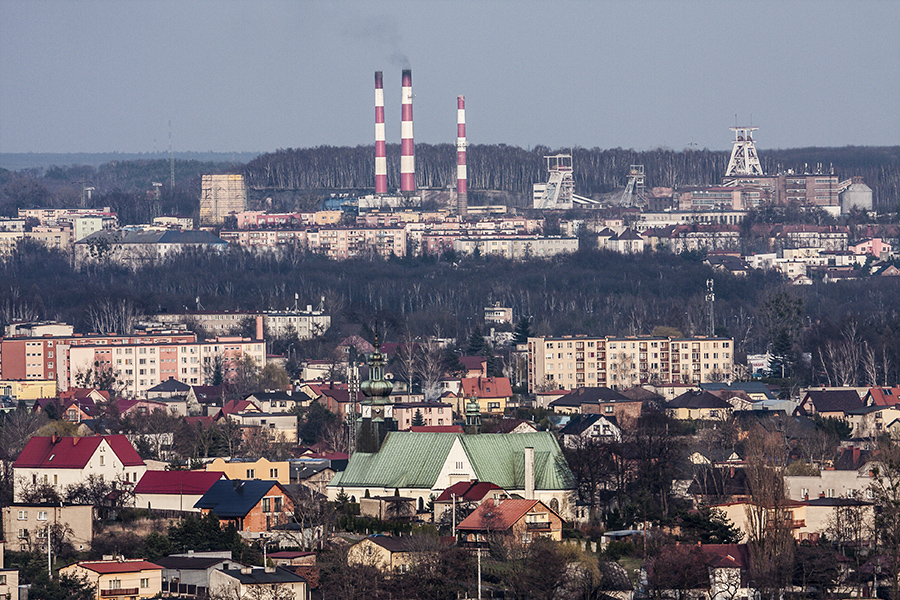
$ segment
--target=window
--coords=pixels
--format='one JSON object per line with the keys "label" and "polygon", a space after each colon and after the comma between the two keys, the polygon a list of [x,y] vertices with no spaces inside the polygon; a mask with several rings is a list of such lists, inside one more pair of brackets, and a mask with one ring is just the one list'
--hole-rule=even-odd
{"label": "window", "polygon": [[45,521],[48,519],[48,515],[47,511],[38,511],[37,518],[37,520],[41,521]]}
{"label": "window", "polygon": [[112,579],[110,582],[110,589],[121,589],[121,580],[119,579]]}
{"label": "window", "polygon": [[17,520],[27,520],[28,518],[28,511],[26,510],[19,510],[17,514]]}
{"label": "window", "polygon": [[255,477],[255,470],[253,469],[247,469],[246,472],[246,478],[249,479],[254,479]]}
{"label": "window", "polygon": [[21,528],[17,530],[17,537],[20,539],[24,539],[28,537],[28,530],[23,528]]}
{"label": "window", "polygon": [[278,475],[278,469],[276,468],[272,468],[274,469],[270,469],[270,478],[275,479],[277,479]]}
{"label": "window", "polygon": [[149,578],[141,578],[140,581],[140,588],[148,588],[149,586]]}
{"label": "window", "polygon": [[267,497],[263,498],[263,512],[271,512],[271,498]]}

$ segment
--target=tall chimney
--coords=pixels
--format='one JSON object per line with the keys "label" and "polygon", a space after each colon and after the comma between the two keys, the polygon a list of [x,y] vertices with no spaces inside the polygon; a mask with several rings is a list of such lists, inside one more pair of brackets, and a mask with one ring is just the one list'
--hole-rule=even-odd
{"label": "tall chimney", "polygon": [[387,176],[384,110],[383,75],[382,71],[375,71],[375,193],[379,195],[387,193]]}
{"label": "tall chimney", "polygon": [[411,70],[407,69],[402,71],[402,109],[401,132],[401,192],[414,192],[416,188],[415,179],[414,140],[413,134],[412,94],[412,81]]}
{"label": "tall chimney", "polygon": [[535,493],[534,457],[534,447],[526,447],[524,457],[525,491],[525,499],[528,500],[534,499]]}
{"label": "tall chimney", "polygon": [[465,127],[465,100],[464,96],[458,96],[457,123],[457,208],[458,216],[465,217],[467,214],[467,182],[466,149],[467,145]]}

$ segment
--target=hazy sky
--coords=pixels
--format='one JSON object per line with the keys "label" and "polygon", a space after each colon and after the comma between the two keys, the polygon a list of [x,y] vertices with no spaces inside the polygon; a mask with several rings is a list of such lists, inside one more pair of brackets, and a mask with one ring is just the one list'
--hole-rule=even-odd
{"label": "hazy sky", "polygon": [[388,143],[400,143],[400,69],[412,67],[416,142],[455,142],[456,95],[466,95],[469,143],[637,148],[729,147],[734,123],[758,125],[757,142],[759,149],[823,145],[900,145],[900,0],[651,1],[479,0],[362,1],[239,0],[0,0],[0,152],[147,152],[167,150],[170,120],[175,151],[266,151],[288,147],[371,144],[374,137],[373,71],[384,70]]}

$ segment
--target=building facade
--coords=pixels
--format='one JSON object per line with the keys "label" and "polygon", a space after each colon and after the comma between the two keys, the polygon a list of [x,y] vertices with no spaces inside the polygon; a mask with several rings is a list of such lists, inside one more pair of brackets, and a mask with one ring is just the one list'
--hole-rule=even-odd
{"label": "building facade", "polygon": [[731,380],[733,366],[733,340],[729,338],[703,337],[677,338],[643,336],[609,337],[566,336],[550,338],[528,338],[528,370],[529,390],[533,392],[545,389],[574,389],[582,387],[608,387],[614,389],[624,389],[643,384],[692,383]]}

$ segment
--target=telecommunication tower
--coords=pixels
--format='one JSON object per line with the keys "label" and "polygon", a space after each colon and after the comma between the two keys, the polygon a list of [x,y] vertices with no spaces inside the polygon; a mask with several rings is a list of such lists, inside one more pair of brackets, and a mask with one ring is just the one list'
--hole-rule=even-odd
{"label": "telecommunication tower", "polygon": [[725,177],[736,176],[760,176],[764,174],[755,147],[752,132],[758,129],[758,127],[746,126],[738,126],[729,128],[736,133],[731,155],[728,166],[726,170]]}

